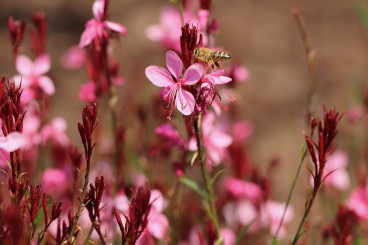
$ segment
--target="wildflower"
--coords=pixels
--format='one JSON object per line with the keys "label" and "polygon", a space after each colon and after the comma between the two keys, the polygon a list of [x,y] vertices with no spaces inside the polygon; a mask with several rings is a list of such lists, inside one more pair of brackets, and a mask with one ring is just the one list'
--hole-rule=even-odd
{"label": "wildflower", "polygon": [[126,28],[118,23],[109,21],[106,20],[107,16],[106,10],[107,8],[108,0],[96,0],[93,5],[92,9],[94,17],[94,19],[90,19],[86,24],[86,28],[82,34],[79,45],[80,48],[87,46],[93,42],[98,47],[101,45],[104,39],[109,39],[110,35],[109,36],[108,30],[114,32],[119,33],[126,36]]}
{"label": "wildflower", "polygon": [[[206,151],[208,155],[208,160],[207,164],[214,166],[218,166],[227,154],[227,148],[231,145],[233,141],[232,137],[223,130],[220,123],[215,123],[215,116],[213,112],[209,112],[204,114],[202,118],[202,126],[203,138],[204,146],[206,147]],[[196,143],[194,137],[190,140],[188,148],[193,151],[197,150]]]}
{"label": "wildflower", "polygon": [[[179,51],[180,49],[180,36],[181,32],[180,29],[182,25],[181,21],[180,12],[175,8],[167,7],[163,7],[160,13],[159,24],[150,26],[146,29],[145,33],[148,39],[155,42],[159,42],[168,49],[171,49]],[[185,22],[196,23],[195,17],[191,15],[188,11],[184,10],[183,13]]]}
{"label": "wildflower", "polygon": [[181,113],[185,115],[189,115],[193,112],[195,105],[195,100],[193,95],[188,91],[184,89],[188,86],[196,84],[201,78],[205,72],[205,68],[200,64],[194,64],[189,67],[184,73],[183,77],[181,79],[180,76],[183,68],[183,64],[181,60],[177,54],[171,50],[166,53],[166,65],[168,70],[164,68],[156,66],[150,66],[146,68],[145,72],[148,79],[155,85],[159,87],[164,87],[162,97],[164,101],[165,105],[167,105],[170,110],[168,118],[169,116],[169,119],[173,112],[173,108],[175,105]]}
{"label": "wildflower", "polygon": [[227,178],[224,185],[225,185],[226,190],[234,196],[234,197],[238,199],[243,198],[247,199],[253,202],[253,203],[257,203],[261,198],[262,192],[260,186],[254,183],[245,181],[239,179],[231,178]]}
{"label": "wildflower", "polygon": [[347,206],[350,210],[354,211],[356,215],[360,218],[367,220],[368,218],[368,182],[367,180],[365,187],[361,186],[354,190],[350,196],[347,202]]}
{"label": "wildflower", "polygon": [[96,86],[94,82],[92,81],[90,81],[85,84],[82,84],[80,88],[80,90],[78,94],[79,99],[86,102],[91,103],[95,102],[96,100]]}
{"label": "wildflower", "polygon": [[51,61],[48,55],[44,54],[36,58],[33,63],[27,56],[23,55],[19,55],[16,60],[16,68],[20,75],[15,76],[14,79],[18,87],[21,83],[23,88],[34,87],[38,87],[42,89],[47,95],[54,95],[55,89],[53,82],[49,77],[44,75],[46,73],[50,70],[51,65]]}
{"label": "wildflower", "polygon": [[84,66],[87,61],[88,56],[87,55],[87,51],[84,49],[77,46],[72,46],[64,53],[60,61],[62,66],[66,69],[78,69]]}
{"label": "wildflower", "polygon": [[[271,232],[273,234],[275,234],[281,221],[285,206],[285,203],[281,203],[269,200],[265,204],[261,206],[261,220],[263,227],[270,226]],[[294,209],[290,206],[289,206],[286,212],[284,217],[284,221],[278,234],[279,238],[281,239],[286,237],[287,233],[286,229],[285,224],[290,222],[293,218],[294,214]]]}
{"label": "wildflower", "polygon": [[69,186],[65,183],[68,183],[68,178],[67,174],[64,170],[55,168],[49,168],[44,171],[42,175],[42,181],[44,185],[44,190],[46,194],[60,196],[66,192]]}
{"label": "wildflower", "polygon": [[52,139],[56,142],[62,146],[68,146],[69,142],[69,139],[65,133],[66,133],[67,126],[66,122],[63,118],[57,117],[58,118],[53,119],[50,124],[43,127],[40,133],[41,137],[41,141],[42,140],[44,144],[48,139]]}

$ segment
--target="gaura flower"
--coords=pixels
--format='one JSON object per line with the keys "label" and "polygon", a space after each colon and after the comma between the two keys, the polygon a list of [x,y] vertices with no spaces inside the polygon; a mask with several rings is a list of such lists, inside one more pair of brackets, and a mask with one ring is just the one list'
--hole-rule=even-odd
{"label": "gaura flower", "polygon": [[19,55],[16,60],[16,68],[20,75],[15,76],[14,79],[18,86],[22,83],[22,88],[27,88],[33,86],[39,87],[48,95],[53,95],[55,91],[54,85],[51,79],[47,76],[43,75],[49,71],[51,66],[51,61],[48,55],[44,54],[37,57],[33,63],[27,56],[23,55]]}
{"label": "gaura flower", "polygon": [[189,91],[185,90],[187,86],[193,85],[197,83],[202,77],[204,75],[205,69],[203,65],[197,63],[190,66],[184,73],[183,77],[181,79],[180,77],[183,68],[183,64],[181,60],[177,54],[173,51],[168,51],[166,54],[166,65],[168,69],[162,67],[156,66],[150,66],[146,68],[145,73],[148,79],[155,85],[159,87],[163,87],[164,89],[161,94],[162,100],[163,98],[165,104],[170,108],[169,119],[173,111],[173,107],[176,106],[181,113],[185,115],[189,115],[193,112],[195,105],[195,100],[193,95]]}
{"label": "gaura flower", "polygon": [[96,0],[93,5],[92,9],[94,17],[94,19],[90,19],[86,24],[84,32],[82,34],[79,45],[80,48],[84,47],[94,42],[98,47],[101,43],[101,40],[104,38],[108,39],[109,37],[107,30],[113,31],[121,34],[126,36],[126,28],[118,23],[109,21],[106,20],[107,16],[105,9],[106,0]]}

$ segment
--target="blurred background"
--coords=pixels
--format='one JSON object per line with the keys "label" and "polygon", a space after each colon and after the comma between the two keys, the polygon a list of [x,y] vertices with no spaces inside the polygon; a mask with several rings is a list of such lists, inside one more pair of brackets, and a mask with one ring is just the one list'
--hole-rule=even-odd
{"label": "blurred background", "polygon": [[[292,7],[297,7],[304,18],[315,52],[315,64],[318,82],[317,92],[319,105],[323,103],[329,108],[335,106],[340,113],[346,111],[350,105],[356,103],[363,88],[367,88],[368,69],[368,36],[351,1],[319,0],[302,1],[288,0],[279,1],[275,0],[237,0],[227,1],[213,0],[212,15],[220,20],[220,30],[214,35],[217,45],[222,47],[250,71],[250,78],[247,83],[240,84],[232,94],[237,100],[232,106],[236,107],[238,120],[247,119],[254,123],[255,131],[248,142],[252,162],[264,169],[272,159],[278,159],[280,166],[275,171],[272,198],[280,202],[285,200],[300,159],[301,147],[304,143],[305,113],[309,76],[303,43],[291,12]],[[2,0],[0,12],[0,74],[12,77],[15,73],[11,60],[10,44],[8,36],[7,20],[10,15],[30,22],[30,13],[40,10],[45,11],[48,22],[48,52],[52,58],[52,68],[50,74],[56,86],[56,92],[52,102],[52,116],[63,116],[68,123],[68,134],[75,142],[79,142],[76,124],[80,119],[80,113],[84,104],[77,98],[80,85],[86,82],[87,76],[84,70],[64,70],[60,64],[60,59],[69,47],[78,43],[86,21],[92,17],[91,8],[93,1],[57,0]],[[159,43],[154,43],[146,38],[145,29],[150,25],[158,23],[161,7],[170,4],[168,0],[111,0],[109,10],[111,14],[109,19],[127,27],[128,36],[122,38],[115,48],[115,56],[121,63],[120,74],[128,80],[119,90],[122,109],[121,118],[129,133],[130,128],[134,129],[137,116],[131,113],[140,105],[152,106],[151,98],[159,94],[159,89],[151,84],[145,77],[144,69],[151,64],[164,66],[164,50]],[[296,209],[294,222],[299,223],[304,205],[307,189],[307,172],[303,169],[292,204]],[[346,133],[347,122],[343,119],[341,139]],[[23,43],[25,53],[29,53],[28,36]],[[152,125],[152,138],[154,128],[159,125]],[[292,225],[290,232],[295,232]],[[344,148],[344,140],[340,147]]]}

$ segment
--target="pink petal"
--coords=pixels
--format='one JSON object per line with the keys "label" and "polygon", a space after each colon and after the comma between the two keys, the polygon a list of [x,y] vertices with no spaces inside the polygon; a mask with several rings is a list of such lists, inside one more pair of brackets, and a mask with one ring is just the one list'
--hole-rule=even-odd
{"label": "pink petal", "polygon": [[164,68],[156,66],[150,66],[145,69],[145,73],[148,79],[155,85],[159,87],[167,87],[175,85],[175,84],[169,71]]}
{"label": "pink petal", "polygon": [[12,152],[16,150],[25,146],[25,140],[22,134],[18,132],[11,132],[5,137],[6,136],[1,136],[0,139],[0,148],[8,152]]}
{"label": "pink petal", "polygon": [[347,203],[348,208],[356,213],[359,217],[364,219],[368,219],[368,196],[364,189],[362,188],[357,188],[351,195]]}
{"label": "pink petal", "polygon": [[350,180],[348,172],[344,169],[338,169],[326,178],[325,182],[332,185],[333,186],[337,189],[342,190],[342,191],[347,189],[350,185]]}
{"label": "pink petal", "polygon": [[175,77],[178,82],[183,68],[183,65],[181,60],[177,54],[173,51],[168,51],[166,54],[166,65],[171,74]]}
{"label": "pink petal", "polygon": [[344,151],[336,151],[327,158],[327,161],[326,168],[328,165],[329,169],[345,168],[347,166],[348,162],[348,154]]}
{"label": "pink petal", "polygon": [[101,20],[103,16],[104,12],[104,6],[105,4],[104,0],[97,0],[93,3],[92,10],[94,16],[97,20]]}
{"label": "pink petal", "polygon": [[166,199],[163,197],[162,193],[158,190],[155,189],[151,191],[151,193],[150,202],[157,213],[159,213],[163,212],[167,205],[168,204]]}
{"label": "pink petal", "polygon": [[214,145],[220,148],[225,148],[231,145],[233,141],[233,138],[229,135],[225,133],[217,131],[215,131],[210,134],[211,143]]}
{"label": "pink petal", "polygon": [[155,132],[160,135],[167,138],[176,139],[180,138],[179,132],[176,130],[174,128],[171,124],[167,123],[164,124],[160,126],[155,129]]}
{"label": "pink petal", "polygon": [[53,195],[57,194],[59,195],[61,194],[68,189],[68,185],[65,183],[68,183],[67,173],[63,170],[54,168],[50,168],[46,170],[45,170],[42,176],[42,182],[44,187],[44,191],[48,194]]}
{"label": "pink petal", "polygon": [[81,85],[80,90],[78,94],[78,98],[83,101],[90,103],[95,102],[96,100],[96,94],[95,96],[96,88],[95,83],[92,81],[87,82],[89,83],[83,84]]}
{"label": "pink petal", "polygon": [[52,81],[49,77],[45,76],[41,76],[38,80],[39,86],[40,87],[44,90],[45,93],[49,95],[53,95],[55,93],[55,89],[54,85]]}
{"label": "pink petal", "polygon": [[29,76],[33,74],[33,72],[34,68],[33,63],[27,56],[23,55],[19,55],[16,59],[16,61],[15,65],[17,70],[21,75],[25,76]]}
{"label": "pink petal", "polygon": [[198,23],[201,30],[205,30],[205,28],[207,28],[208,21],[210,16],[210,11],[204,9],[200,9],[198,12]]}
{"label": "pink petal", "polygon": [[109,28],[114,31],[119,33],[123,35],[127,35],[127,33],[126,28],[122,25],[118,23],[109,21],[105,21],[104,24]]}
{"label": "pink petal", "polygon": [[247,225],[254,220],[257,216],[257,211],[253,204],[249,201],[245,200],[247,201],[240,201],[238,205],[235,212],[236,212],[236,216],[240,224],[245,225]]}
{"label": "pink petal", "polygon": [[49,55],[45,54],[43,55],[39,55],[41,56],[37,57],[34,63],[34,74],[39,75],[40,75],[44,74],[50,70],[51,66],[51,59]]}
{"label": "pink petal", "polygon": [[176,98],[176,104],[179,111],[184,115],[190,115],[194,110],[195,104],[195,100],[193,96],[190,92],[181,89],[179,90],[178,90]]}
{"label": "pink petal", "polygon": [[95,20],[91,19],[86,24],[85,30],[83,32],[81,36],[80,43],[79,42],[79,47],[82,48],[86,46],[87,46],[92,43],[92,42],[95,38],[97,34],[96,31],[95,24]]}
{"label": "pink petal", "polygon": [[146,28],[145,33],[146,37],[152,41],[157,42],[162,40],[164,36],[164,32],[163,31],[159,25],[153,25]]}
{"label": "pink petal", "polygon": [[19,75],[17,75],[13,77],[14,82],[17,87],[22,86],[22,88],[26,88],[30,86],[31,86],[31,80],[27,77],[23,77]]}
{"label": "pink petal", "polygon": [[186,85],[192,85],[198,82],[202,77],[205,71],[206,70],[204,66],[198,63],[191,65],[185,72],[183,76],[183,84]]}
{"label": "pink petal", "polygon": [[231,245],[235,244],[236,240],[236,236],[234,232],[231,229],[227,228],[222,228],[220,231],[221,236],[223,237],[224,245]]}
{"label": "pink petal", "polygon": [[234,68],[233,75],[235,80],[241,82],[245,82],[249,79],[250,75],[248,70],[245,67],[241,66],[237,66]]}
{"label": "pink petal", "polygon": [[158,239],[162,239],[166,236],[169,224],[169,222],[166,216],[162,214],[155,213],[151,211],[153,213],[150,213],[149,220],[147,228],[150,234],[156,238]]}
{"label": "pink petal", "polygon": [[249,121],[244,120],[235,124],[233,127],[233,133],[234,141],[238,141],[239,142],[246,139],[252,135],[254,130],[254,128],[253,124]]}
{"label": "pink petal", "polygon": [[86,62],[87,56],[85,49],[80,48],[77,46],[71,46],[62,57],[60,62],[63,67],[67,69],[78,69],[82,67]]}
{"label": "pink petal", "polygon": [[123,85],[126,81],[124,77],[116,77],[112,79],[112,81],[115,86],[119,86]]}

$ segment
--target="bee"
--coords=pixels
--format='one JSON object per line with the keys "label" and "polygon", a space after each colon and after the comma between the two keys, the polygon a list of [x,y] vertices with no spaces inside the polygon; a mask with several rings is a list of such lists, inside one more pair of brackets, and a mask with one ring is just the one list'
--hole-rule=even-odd
{"label": "bee", "polygon": [[213,51],[207,48],[205,48],[201,47],[203,48],[198,48],[194,50],[194,59],[196,59],[204,62],[205,64],[210,63],[212,68],[213,70],[215,64],[218,68],[219,66],[218,61],[228,61],[231,59],[231,55],[228,53],[220,51]]}

